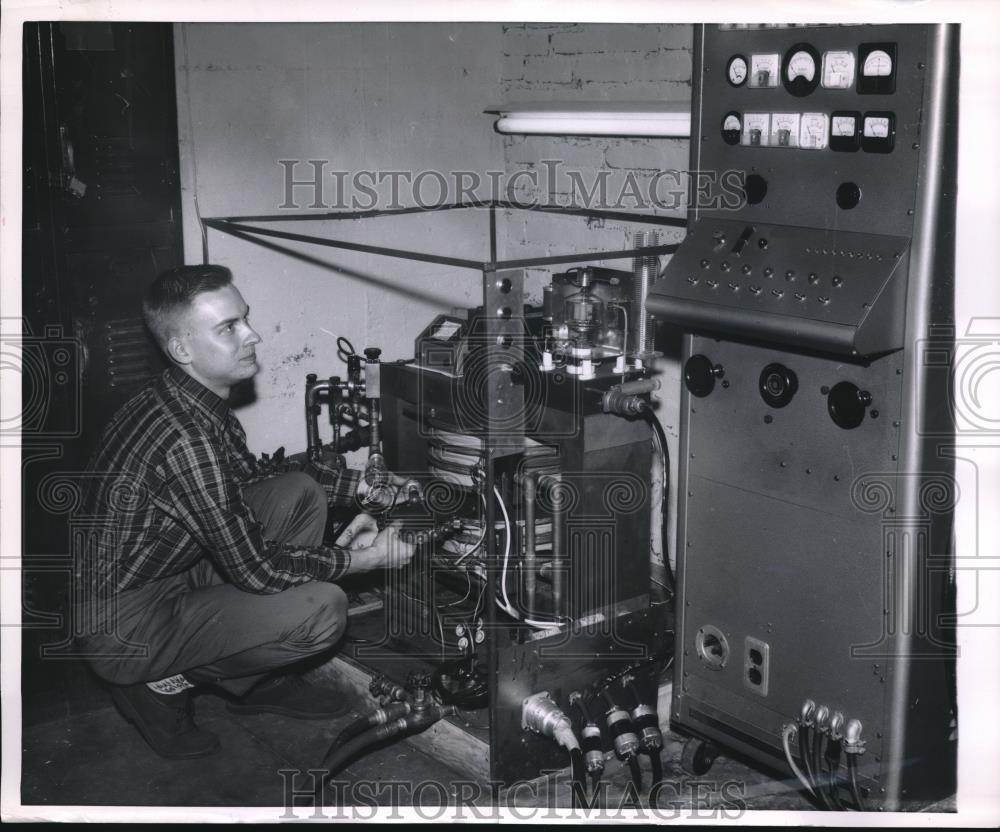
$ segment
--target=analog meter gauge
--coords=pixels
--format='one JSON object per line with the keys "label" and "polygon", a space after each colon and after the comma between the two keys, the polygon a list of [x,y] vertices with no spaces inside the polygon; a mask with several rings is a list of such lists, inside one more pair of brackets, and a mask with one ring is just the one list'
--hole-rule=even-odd
{"label": "analog meter gauge", "polygon": [[777,87],[779,82],[780,64],[780,55],[776,54],[755,54],[751,55],[749,86],[753,88],[768,88]]}
{"label": "analog meter gauge", "polygon": [[856,152],[861,147],[861,113],[852,111],[836,111],[831,114],[830,143],[831,150],[841,152]]}
{"label": "analog meter gauge", "polygon": [[893,149],[895,135],[894,120],[894,114],[889,112],[869,112],[864,115],[862,129],[861,145],[864,152],[883,153],[888,153]]}
{"label": "analog meter gauge", "polygon": [[803,113],[800,122],[799,140],[798,144],[800,148],[818,150],[825,149],[828,145],[829,117],[824,113]]}
{"label": "analog meter gauge", "polygon": [[772,113],[771,118],[770,145],[777,147],[798,147],[800,113]]}
{"label": "analog meter gauge", "polygon": [[896,66],[896,43],[861,44],[858,54],[858,69],[857,90],[858,94],[892,94],[895,90]]}
{"label": "analog meter gauge", "polygon": [[742,120],[740,114],[732,110],[724,117],[721,130],[722,137],[726,144],[735,145],[739,143],[742,132]]}
{"label": "analog meter gauge", "polygon": [[808,95],[818,86],[820,79],[820,57],[818,53],[810,44],[801,43],[794,46],[786,52],[782,64],[782,81],[787,91],[793,95],[799,97]]}
{"label": "analog meter gauge", "polygon": [[727,66],[727,78],[730,84],[735,87],[741,86],[746,82],[749,72],[747,60],[743,55],[732,55]]}
{"label": "analog meter gauge", "polygon": [[768,146],[770,142],[770,130],[771,116],[767,113],[746,113],[744,117],[742,139],[741,144],[749,146]]}
{"label": "analog meter gauge", "polygon": [[856,62],[854,53],[849,51],[828,51],[823,54],[822,79],[822,87],[830,89],[849,89],[854,85]]}

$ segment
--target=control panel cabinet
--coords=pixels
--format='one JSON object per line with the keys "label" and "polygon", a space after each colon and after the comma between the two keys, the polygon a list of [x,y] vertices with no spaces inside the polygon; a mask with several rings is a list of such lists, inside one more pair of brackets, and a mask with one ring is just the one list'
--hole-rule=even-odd
{"label": "control panel cabinet", "polygon": [[865,808],[911,809],[953,794],[955,783],[954,647],[946,624],[952,611],[951,526],[956,490],[945,452],[948,434],[925,430],[948,407],[947,373],[929,371],[952,347],[953,236],[957,118],[957,27],[916,25],[747,27],[696,26],[691,166],[701,184],[691,196],[688,236],[650,293],[649,310],[685,330],[681,400],[677,619],[673,720],[679,730],[740,751],[780,770],[801,763],[803,734],[838,749],[837,762],[824,761],[817,776],[838,780],[847,805],[850,761]]}

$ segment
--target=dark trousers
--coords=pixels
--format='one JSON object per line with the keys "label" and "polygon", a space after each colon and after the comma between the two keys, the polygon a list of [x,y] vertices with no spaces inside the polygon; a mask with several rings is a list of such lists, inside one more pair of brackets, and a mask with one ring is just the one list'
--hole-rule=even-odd
{"label": "dark trousers", "polygon": [[[83,645],[93,669],[104,679],[119,686],[154,681],[182,673],[191,683],[214,682],[237,696],[247,692],[264,674],[333,647],[342,635],[347,621],[347,595],[336,585],[315,580],[269,595],[249,593],[227,583],[207,558],[185,573],[119,594],[114,635],[88,636]],[[306,474],[288,473],[244,488],[243,497],[263,526],[265,538],[293,544],[316,545],[322,542],[327,510],[326,495],[322,487]]]}

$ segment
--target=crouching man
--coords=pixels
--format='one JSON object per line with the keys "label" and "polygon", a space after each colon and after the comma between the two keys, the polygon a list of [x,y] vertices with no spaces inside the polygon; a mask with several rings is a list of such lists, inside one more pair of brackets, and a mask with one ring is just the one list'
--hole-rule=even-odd
{"label": "crouching man", "polygon": [[369,546],[323,546],[328,504],[350,504],[365,487],[357,471],[315,462],[277,474],[264,474],[247,448],[243,428],[227,402],[233,386],[257,374],[256,345],[262,340],[249,323],[247,305],[224,266],[180,266],[158,277],[143,302],[144,319],[170,361],[169,369],[124,405],[105,429],[88,469],[83,508],[93,524],[76,566],[79,645],[96,673],[110,684],[115,705],[159,755],[170,758],[202,757],[220,748],[217,736],[195,724],[190,690],[199,685],[214,685],[231,695],[230,710],[242,713],[276,713],[298,718],[333,718],[350,707],[287,670],[299,660],[333,648],[346,629],[347,597],[334,581],[348,574],[406,565],[414,551],[391,526],[378,534],[373,519],[361,514],[338,543],[366,538]]}

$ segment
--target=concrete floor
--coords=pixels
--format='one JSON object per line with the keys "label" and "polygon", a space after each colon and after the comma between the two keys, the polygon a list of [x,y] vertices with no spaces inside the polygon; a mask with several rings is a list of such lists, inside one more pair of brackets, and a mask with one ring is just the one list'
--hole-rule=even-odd
{"label": "concrete floor", "polygon": [[[45,806],[282,807],[287,805],[293,783],[301,788],[303,780],[290,780],[294,772],[317,767],[333,739],[352,718],[371,709],[371,702],[357,700],[355,712],[334,722],[299,721],[271,715],[241,716],[228,713],[223,700],[208,693],[197,696],[198,722],[221,736],[222,750],[209,758],[179,762],[160,759],[110,704],[80,713],[69,713],[25,725],[23,734],[22,803],[39,807],[38,817],[45,817]],[[719,757],[709,774],[697,780],[682,777],[676,765],[681,745],[670,740],[664,754],[666,782],[651,810],[646,793],[637,801],[624,768],[612,760],[605,774],[604,814],[592,809],[588,819],[620,817],[619,809],[634,810],[647,820],[733,818],[745,811],[773,810],[810,811],[811,805],[793,786],[735,760]],[[442,818],[490,816],[491,792],[445,764],[402,742],[375,751],[349,765],[336,779],[341,786],[327,790],[324,817],[369,818],[375,805],[422,805],[425,819],[443,810]],[[570,806],[568,782],[558,775],[497,793],[497,803],[508,811],[543,820],[545,808]],[[300,807],[294,814],[302,819],[316,813]],[[274,820],[293,815],[279,808],[273,811]]]}

